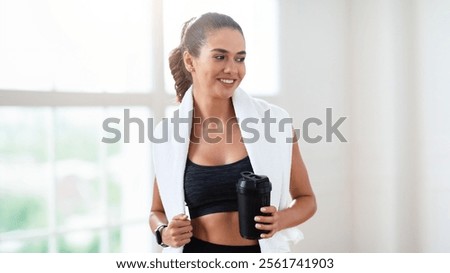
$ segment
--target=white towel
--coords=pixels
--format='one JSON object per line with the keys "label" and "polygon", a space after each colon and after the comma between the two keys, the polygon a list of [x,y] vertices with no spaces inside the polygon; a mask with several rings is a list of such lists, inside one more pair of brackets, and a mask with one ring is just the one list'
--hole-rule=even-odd
{"label": "white towel", "polygon": [[[279,107],[270,104],[262,100],[254,98],[238,87],[232,98],[234,108],[241,130],[241,134],[255,174],[267,175],[272,183],[271,204],[275,206],[280,210],[289,206],[292,200],[289,193],[290,173],[291,168],[292,146],[292,123],[286,111]],[[172,219],[176,214],[187,213],[185,206],[183,182],[186,162],[188,154],[193,108],[192,90],[188,89],[178,109],[173,113],[184,121],[176,125],[172,120],[161,121],[155,129],[154,135],[158,140],[165,136],[167,141],[152,144],[152,150],[155,173],[161,197],[167,218]],[[286,229],[276,233],[272,238],[259,240],[260,247],[262,252],[290,252],[290,242],[295,243],[303,238],[301,231],[296,227]],[[168,247],[163,252],[182,252],[182,247],[174,248]],[[274,123],[263,122],[264,116],[276,119]]]}

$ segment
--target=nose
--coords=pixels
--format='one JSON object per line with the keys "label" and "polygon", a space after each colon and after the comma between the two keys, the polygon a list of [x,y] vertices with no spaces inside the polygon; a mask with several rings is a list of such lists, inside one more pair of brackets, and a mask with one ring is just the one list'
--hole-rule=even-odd
{"label": "nose", "polygon": [[238,72],[238,64],[234,61],[236,60],[230,59],[232,60],[228,60],[225,64],[224,71],[224,73],[231,74],[237,74]]}

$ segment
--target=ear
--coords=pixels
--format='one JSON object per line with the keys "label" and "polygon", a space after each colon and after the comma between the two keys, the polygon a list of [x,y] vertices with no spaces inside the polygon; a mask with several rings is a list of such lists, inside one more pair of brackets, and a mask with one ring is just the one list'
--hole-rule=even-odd
{"label": "ear", "polygon": [[183,55],[183,59],[186,70],[191,73],[195,71],[194,66],[194,59],[192,55],[187,51],[184,51]]}

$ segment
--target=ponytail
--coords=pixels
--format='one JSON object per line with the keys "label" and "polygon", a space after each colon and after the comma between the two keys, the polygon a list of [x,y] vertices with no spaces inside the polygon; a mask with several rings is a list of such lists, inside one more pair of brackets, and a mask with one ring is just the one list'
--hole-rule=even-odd
{"label": "ponytail", "polygon": [[190,73],[186,70],[183,59],[183,51],[180,45],[172,51],[169,57],[169,65],[173,78],[175,82],[174,86],[176,91],[177,97],[177,102],[181,102],[183,98],[185,93],[189,88],[192,84],[192,78]]}

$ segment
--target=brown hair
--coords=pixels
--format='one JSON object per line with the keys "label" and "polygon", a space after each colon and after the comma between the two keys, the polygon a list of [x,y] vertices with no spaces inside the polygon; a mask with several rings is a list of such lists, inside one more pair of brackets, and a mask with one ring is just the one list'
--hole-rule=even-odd
{"label": "brown hair", "polygon": [[192,77],[185,67],[183,59],[183,53],[186,51],[194,57],[198,57],[200,53],[200,49],[206,42],[208,32],[223,28],[230,28],[239,31],[243,36],[243,32],[240,26],[230,17],[226,15],[217,13],[206,13],[197,18],[194,17],[184,23],[181,34],[181,38],[180,45],[171,51],[169,58],[169,65],[175,84],[175,88],[177,96],[177,101],[181,102],[186,92],[192,84]]}

